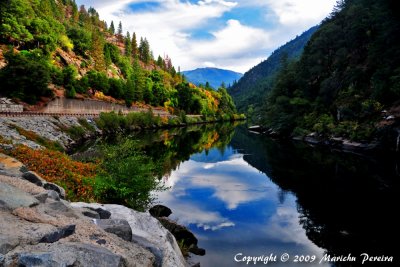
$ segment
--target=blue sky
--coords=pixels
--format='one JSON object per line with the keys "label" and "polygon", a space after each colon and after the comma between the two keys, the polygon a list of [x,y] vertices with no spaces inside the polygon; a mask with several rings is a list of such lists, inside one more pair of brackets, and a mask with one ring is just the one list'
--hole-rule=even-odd
{"label": "blue sky", "polygon": [[139,36],[146,37],[149,41],[155,57],[169,55],[172,59],[174,65],[182,70],[189,70],[201,67],[215,67],[233,70],[243,73],[267,58],[274,50],[324,19],[332,10],[336,0],[144,0],[76,0],[78,5],[92,6],[98,11],[101,17],[109,23],[113,20],[116,25],[122,20],[123,31],[135,32]]}

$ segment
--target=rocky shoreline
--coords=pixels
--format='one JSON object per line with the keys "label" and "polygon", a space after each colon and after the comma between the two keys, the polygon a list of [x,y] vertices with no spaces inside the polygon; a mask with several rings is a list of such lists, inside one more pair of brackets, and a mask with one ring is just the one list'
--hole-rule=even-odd
{"label": "rocky shoreline", "polygon": [[272,138],[281,139],[290,139],[294,141],[303,142],[312,146],[323,146],[338,150],[345,152],[358,153],[364,153],[380,151],[385,151],[383,152],[391,151],[396,152],[400,151],[400,125],[394,124],[387,128],[386,128],[384,133],[381,133],[380,139],[376,138],[374,141],[366,142],[361,142],[353,141],[349,139],[341,137],[328,137],[320,135],[316,133],[311,133],[305,136],[298,136],[286,137],[271,129],[266,128],[262,126],[256,125],[248,127],[248,131],[255,134],[261,134]]}
{"label": "rocky shoreline", "polygon": [[159,221],[148,213],[143,213],[118,205],[78,203],[71,203],[65,200],[63,190],[56,185],[50,186],[36,174],[28,171],[24,165],[12,158],[0,153],[0,266],[188,266],[173,235],[161,225]]}
{"label": "rocky shoreline", "polygon": [[[20,161],[0,153],[0,266],[110,266],[190,266],[182,253],[176,239],[186,238],[189,252],[204,255],[205,251],[197,247],[197,239],[185,228],[167,219],[168,215],[152,214],[139,212],[120,205],[89,203],[72,203],[65,200],[65,190],[58,185],[47,182],[37,174],[28,170]],[[38,136],[61,145],[66,152],[80,140],[72,139],[65,129],[82,125],[77,117],[41,117],[0,117],[0,136],[2,140],[0,148],[11,149],[20,143],[34,149],[43,149],[43,146],[20,133],[16,127],[32,132]],[[101,134],[93,120],[85,118],[96,131],[86,131],[80,139],[85,139]]]}
{"label": "rocky shoreline", "polygon": [[48,116],[11,117],[0,117],[0,136],[9,141],[12,145],[21,144],[37,150],[44,147],[43,146],[29,139],[25,136],[18,132],[15,126],[19,127],[25,130],[30,131],[46,139],[59,144],[66,150],[67,150],[76,145],[77,140],[73,140],[66,130],[72,127],[80,127],[85,131],[84,135],[80,136],[80,140],[83,140],[100,133],[99,129],[96,126],[93,119],[85,118],[92,125],[95,130],[93,133],[81,126],[77,117],[67,116],[54,117]]}

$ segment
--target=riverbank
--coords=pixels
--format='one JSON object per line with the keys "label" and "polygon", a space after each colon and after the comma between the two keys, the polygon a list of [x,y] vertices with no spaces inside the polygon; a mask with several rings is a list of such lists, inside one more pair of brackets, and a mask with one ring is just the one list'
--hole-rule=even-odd
{"label": "riverbank", "polygon": [[7,266],[21,265],[28,266],[36,265],[45,266],[61,265],[102,266],[186,266],[186,262],[181,253],[174,237],[154,218],[150,214],[138,212],[119,205],[106,205],[81,203],[77,204],[71,203],[65,200],[65,191],[57,185],[45,181],[35,173],[29,171],[21,162],[0,153],[0,266]]}
{"label": "riverbank", "polygon": [[280,139],[289,139],[294,141],[303,142],[312,146],[322,146],[327,147],[345,152],[363,153],[368,154],[368,153],[387,152],[400,152],[400,120],[394,120],[389,124],[387,123],[383,125],[377,126],[376,133],[373,139],[367,140],[353,140],[347,137],[335,136],[326,136],[315,132],[305,135],[285,136],[269,128],[258,125],[248,127],[248,131],[252,133],[259,134],[273,138]]}
{"label": "riverbank", "polygon": [[[0,187],[6,191],[23,181],[24,187],[10,190],[17,193],[11,202],[19,201],[22,195],[33,201],[27,206],[10,207],[7,192],[0,192],[1,211],[5,214],[1,223],[11,223],[15,220],[26,220],[30,223],[43,223],[47,224],[47,220],[60,219],[70,222],[64,212],[70,214],[76,220],[75,227],[82,221],[82,226],[85,230],[91,220],[86,217],[98,217],[94,211],[99,209],[111,212],[112,228],[117,227],[116,233],[120,231],[120,227],[127,229],[130,227],[137,239],[132,239],[135,243],[142,244],[150,253],[145,262],[135,265],[128,264],[125,266],[147,266],[147,261],[156,266],[183,266],[180,262],[186,263],[180,250],[182,244],[178,246],[174,237],[156,220],[152,216],[153,224],[147,225],[150,217],[148,213],[141,213],[120,205],[108,205],[81,203],[77,204],[86,211],[76,210],[77,206],[64,200],[73,191],[77,200],[87,197],[91,202],[97,199],[88,191],[95,190],[94,184],[95,166],[90,163],[75,162],[62,152],[68,150],[82,140],[105,134],[104,128],[100,128],[93,118],[59,117],[0,117],[0,149],[10,155],[19,155],[26,165],[8,156],[2,155],[6,162],[14,162],[18,168],[14,168],[14,174],[9,172],[5,166],[0,165],[0,174],[4,176]],[[23,234],[29,236],[34,235],[36,239],[22,237],[28,243],[19,243],[14,248],[15,240],[12,236],[0,241],[2,250],[0,259],[8,266],[25,260],[18,258],[24,253],[43,249],[42,238],[37,239],[37,235],[29,231]],[[63,242],[71,242],[69,235],[64,237],[64,225],[52,225],[62,232],[58,240],[63,239],[61,243],[46,245],[46,253],[53,249],[56,253],[50,255],[51,260],[63,260],[57,253],[72,253],[79,247],[85,247],[89,243],[75,236],[76,244],[69,244],[65,247]],[[30,217],[21,217],[13,211],[21,207],[29,214],[34,214],[35,218],[40,217],[46,218],[32,221]],[[191,252],[204,253],[196,246],[186,248]],[[122,257],[123,261],[129,263],[129,257],[125,259],[124,250],[119,254],[119,249],[116,253]],[[168,253],[174,255],[168,263],[162,262]],[[39,185],[42,189],[36,188],[32,191],[24,191],[25,186],[29,188]],[[36,171],[40,171],[44,175],[28,172],[32,165]],[[89,242],[92,246],[96,240],[102,245],[104,237]],[[28,186],[24,180],[27,176],[34,184]],[[127,246],[112,242],[111,247]],[[11,233],[20,231],[10,228],[4,228]],[[54,219],[46,217],[48,213],[53,214]],[[147,128],[139,125],[135,130]],[[145,229],[137,228],[137,224],[142,227],[147,224]],[[81,262],[82,258],[76,258],[76,262]],[[147,113],[134,116],[148,116]],[[115,113],[110,116],[122,117]],[[150,128],[158,128],[152,123]],[[25,226],[34,229],[35,225]],[[61,184],[66,190],[55,184]],[[100,230],[104,223],[99,223]],[[129,222],[120,224],[121,220]],[[110,228],[108,220],[105,225]],[[92,253],[90,246],[88,253]],[[38,256],[32,254],[33,259]],[[57,192],[58,196],[50,190]],[[174,223],[173,228],[178,229]],[[169,248],[164,248],[166,243]],[[161,220],[162,225],[166,223]]]}

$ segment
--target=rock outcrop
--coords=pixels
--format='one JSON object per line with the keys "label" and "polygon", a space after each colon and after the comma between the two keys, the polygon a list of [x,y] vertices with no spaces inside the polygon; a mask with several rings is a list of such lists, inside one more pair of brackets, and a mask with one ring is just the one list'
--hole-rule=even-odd
{"label": "rock outcrop", "polygon": [[157,220],[147,213],[141,213],[119,205],[107,205],[80,203],[70,203],[62,199],[62,192],[46,189],[46,182],[36,174],[30,172],[18,161],[0,154],[1,161],[0,190],[0,266],[122,266],[172,266],[181,267],[186,266],[186,262],[182,255],[175,239]]}
{"label": "rock outcrop", "polygon": [[74,142],[65,130],[74,126],[82,126],[79,122],[77,117],[62,116],[58,117],[40,116],[30,116],[26,117],[0,117],[0,136],[7,140],[13,144],[22,144],[35,149],[43,148],[40,145],[22,135],[15,129],[14,125],[28,131],[31,131],[42,137],[51,141],[57,142],[65,148],[68,148]]}
{"label": "rock outcrop", "polygon": [[111,213],[110,219],[124,220],[128,222],[132,230],[132,242],[141,246],[145,247],[155,255],[156,262],[156,266],[168,266],[181,267],[186,266],[186,262],[174,237],[168,230],[164,228],[156,218],[154,218],[149,214],[136,211],[120,205],[106,204],[84,203],[78,202],[80,203],[71,203],[72,207],[77,208],[103,209]]}

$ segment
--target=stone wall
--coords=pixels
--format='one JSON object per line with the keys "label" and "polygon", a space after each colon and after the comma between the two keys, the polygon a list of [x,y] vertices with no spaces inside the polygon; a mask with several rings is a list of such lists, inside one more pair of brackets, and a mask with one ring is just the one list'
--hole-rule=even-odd
{"label": "stone wall", "polygon": [[0,112],[19,112],[17,113],[23,112],[23,106],[14,103],[10,100],[6,98],[0,98]]}
{"label": "stone wall", "polygon": [[117,112],[121,111],[122,112],[127,112],[131,110],[125,106],[113,103],[87,99],[82,100],[76,99],[57,98],[51,102],[40,112],[47,113],[59,113],[82,114],[89,113],[94,114],[98,114],[102,112],[108,112],[113,111]]}
{"label": "stone wall", "polygon": [[[39,112],[48,113],[73,114],[99,114],[102,112],[111,112],[111,111],[127,113],[130,112],[145,112],[149,110],[146,108],[141,108],[135,107],[129,108],[123,105],[107,102],[97,100],[85,99],[69,99],[62,97],[61,98],[57,98],[49,103]],[[154,108],[153,111],[154,114],[162,116],[169,116],[170,114],[164,110],[158,108]]]}

